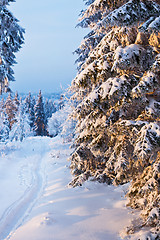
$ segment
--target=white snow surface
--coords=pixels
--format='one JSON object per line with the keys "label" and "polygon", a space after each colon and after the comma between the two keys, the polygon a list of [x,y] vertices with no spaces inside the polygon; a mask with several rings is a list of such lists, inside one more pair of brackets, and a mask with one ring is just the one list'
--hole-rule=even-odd
{"label": "white snow surface", "polygon": [[72,176],[70,174],[68,158],[72,150],[68,149],[70,144],[64,142],[59,136],[55,138],[41,137],[33,137],[27,138],[22,142],[15,142],[5,145],[0,145],[1,152],[0,159],[0,240],[76,240],[116,240],[121,239],[118,234],[130,221],[133,216],[125,206],[124,192],[127,186],[116,187],[89,181],[85,183],[82,187],[70,188],[66,185],[71,181]]}

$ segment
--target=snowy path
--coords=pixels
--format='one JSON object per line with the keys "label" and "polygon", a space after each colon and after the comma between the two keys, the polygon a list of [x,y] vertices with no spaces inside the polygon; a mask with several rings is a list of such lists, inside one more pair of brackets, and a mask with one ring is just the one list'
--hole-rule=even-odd
{"label": "snowy path", "polygon": [[[12,193],[15,198],[15,201],[5,209],[0,218],[0,239],[10,239],[10,234],[23,224],[24,221],[31,211],[37,199],[40,195],[43,189],[43,184],[45,183],[44,178],[44,173],[42,169],[42,165],[44,165],[45,156],[43,156],[45,152],[48,147],[46,147],[46,138],[42,139],[34,138],[36,139],[31,139],[31,143],[29,138],[25,143],[21,149],[15,149],[12,153],[8,155],[9,159],[13,158],[12,161],[15,161],[16,171],[13,179],[11,178],[12,182],[10,182],[10,186],[6,185],[6,189],[7,191],[17,186],[17,179],[19,185],[21,187],[23,195],[19,195]],[[18,175],[18,180],[17,178]],[[3,180],[2,183],[3,185]]]}
{"label": "snowy path", "polygon": [[116,188],[112,186],[107,186],[102,184],[90,182],[85,183],[83,187],[77,188],[67,188],[67,184],[71,179],[70,170],[69,172],[67,159],[71,151],[68,144],[62,144],[61,138],[38,138],[31,138],[27,139],[17,147],[12,146],[13,149],[1,156],[0,167],[0,240],[76,240],[119,240],[118,233],[127,224],[131,217],[124,206],[124,202],[121,196],[124,195],[123,188]]}

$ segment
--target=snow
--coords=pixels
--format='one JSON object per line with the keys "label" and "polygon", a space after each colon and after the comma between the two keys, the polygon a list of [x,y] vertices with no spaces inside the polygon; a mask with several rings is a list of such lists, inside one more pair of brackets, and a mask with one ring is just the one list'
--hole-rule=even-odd
{"label": "snow", "polygon": [[97,90],[93,91],[92,91],[87,98],[87,100],[91,101],[89,102],[94,102],[96,98],[97,100],[98,96]]}
{"label": "snow", "polygon": [[137,86],[132,89],[132,93],[133,97],[136,97],[143,92],[145,92],[149,93],[155,91],[153,90],[155,85],[156,79],[156,75],[152,72],[148,71],[150,72],[148,72],[144,75],[140,81]]}
{"label": "snow", "polygon": [[95,6],[98,6],[101,2],[101,0],[95,0],[94,3]]}
{"label": "snow", "polygon": [[74,81],[75,81],[75,84],[79,85],[80,81],[81,83],[85,77],[88,73],[93,72],[95,71],[94,67],[95,63],[94,62],[92,63],[83,70]]}
{"label": "snow", "polygon": [[146,230],[142,230],[140,231],[136,234],[135,234],[129,239],[132,240],[138,240],[136,239],[141,240],[146,240],[146,239],[150,240],[155,239],[154,233],[153,235],[150,231]]}
{"label": "snow", "polygon": [[157,29],[160,25],[160,17],[158,17],[151,23],[150,24],[148,27],[148,29]]}
{"label": "snow", "polygon": [[[138,154],[143,160],[143,158],[148,152],[152,150],[152,145],[153,144],[158,144],[155,142],[158,142],[160,138],[160,129],[159,125],[156,124],[158,123],[150,122],[152,123],[147,123],[141,128],[139,136],[136,143],[134,153],[138,152]],[[150,143],[152,142],[152,144]]]}
{"label": "snow", "polygon": [[[128,67],[134,68],[137,63],[136,62],[136,55],[139,59],[141,57],[143,52],[144,52],[144,48],[140,45],[136,44],[131,44],[128,46],[124,47],[124,48],[120,46],[115,50],[114,57],[114,63],[112,67],[112,71],[116,69],[120,70],[124,69]],[[132,66],[129,65],[131,64]]]}
{"label": "snow", "polygon": [[118,90],[120,90],[126,81],[127,80],[125,76],[123,76],[123,75],[118,78],[116,77],[107,79],[107,81],[103,82],[98,89],[95,90],[90,93],[86,99],[86,101],[94,102],[94,101],[99,98],[97,97],[99,96],[103,99],[104,99],[108,96],[109,100],[111,98],[114,93],[118,92]]}
{"label": "snow", "polygon": [[72,188],[66,187],[72,178],[70,172],[67,159],[72,151],[69,147],[69,143],[63,143],[63,139],[58,136],[56,138],[40,137],[31,137],[27,138],[22,142],[13,142],[5,145],[1,143],[0,170],[0,240],[52,240],[60,240],[64,239],[77,240],[85,239],[90,240],[114,240],[121,239],[118,234],[130,221],[133,216],[125,206],[124,193],[126,186],[117,187],[88,181],[82,187]]}
{"label": "snow", "polygon": [[120,55],[125,57],[127,58],[131,58],[133,54],[133,52],[138,55],[139,53],[139,51],[141,48],[142,47],[136,44],[132,44],[128,46],[127,46],[124,48],[123,48],[120,46],[116,49],[115,54],[115,58],[116,60],[120,58],[119,57]]}
{"label": "snow", "polygon": [[159,218],[159,214],[160,216],[158,209],[157,208],[153,208],[150,213],[149,216],[152,217],[157,216],[155,217]]}
{"label": "snow", "polygon": [[[105,25],[109,24],[114,25],[131,25],[134,21],[135,23],[135,19],[139,21],[137,22],[143,22],[148,16],[148,18],[152,16],[154,11],[155,16],[157,14],[159,14],[159,5],[153,2],[152,4],[152,8],[148,6],[147,5],[147,4],[140,1],[141,2],[136,2],[132,0],[130,0],[130,1],[111,12],[105,17],[103,19],[100,24],[105,26]],[[158,23],[154,24],[159,26],[159,21],[157,18],[158,21],[155,21]],[[144,17],[145,15],[145,19]]]}

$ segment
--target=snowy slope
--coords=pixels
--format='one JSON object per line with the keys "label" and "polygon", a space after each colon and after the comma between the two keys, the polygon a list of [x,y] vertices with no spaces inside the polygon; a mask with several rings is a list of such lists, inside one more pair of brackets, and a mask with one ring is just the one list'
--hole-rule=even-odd
{"label": "snowy slope", "polygon": [[118,187],[108,186],[94,182],[86,182],[83,187],[71,188],[67,187],[68,182],[72,180],[68,166],[67,159],[71,151],[68,144],[63,144],[61,138],[57,137],[52,139],[45,137],[35,137],[33,138],[28,138],[21,143],[13,143],[1,148],[0,167],[0,240],[6,239],[17,240],[76,240],[115,240],[119,239],[118,232],[122,230],[124,226],[128,225],[130,220],[133,216],[124,206],[125,202],[123,199],[125,187]]}

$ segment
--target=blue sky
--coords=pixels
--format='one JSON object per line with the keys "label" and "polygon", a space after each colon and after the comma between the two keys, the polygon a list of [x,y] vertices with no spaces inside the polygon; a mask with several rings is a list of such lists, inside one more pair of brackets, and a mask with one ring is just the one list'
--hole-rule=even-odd
{"label": "blue sky", "polygon": [[64,89],[69,85],[76,74],[76,66],[74,62],[76,58],[72,53],[79,45],[86,33],[86,30],[75,27],[78,22],[78,16],[81,10],[85,8],[83,0],[30,0],[16,0],[16,2],[10,4],[9,8],[17,19],[20,20],[20,25],[26,29],[25,38],[25,43],[19,53],[15,54],[18,64],[14,66],[16,82],[11,83],[11,87],[13,91],[24,92],[37,92],[41,89],[44,92],[59,92],[61,84]]}

